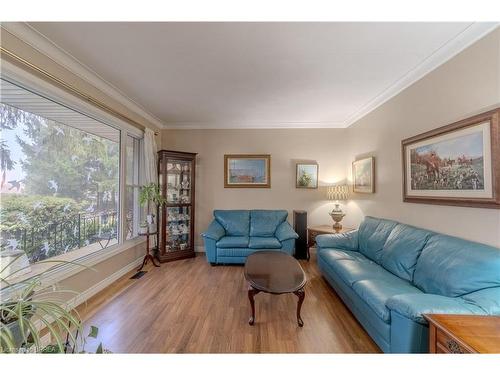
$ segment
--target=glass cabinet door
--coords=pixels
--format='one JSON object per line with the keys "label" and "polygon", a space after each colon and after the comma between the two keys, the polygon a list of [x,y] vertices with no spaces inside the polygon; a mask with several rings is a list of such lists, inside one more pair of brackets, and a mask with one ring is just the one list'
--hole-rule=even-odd
{"label": "glass cabinet door", "polygon": [[166,165],[166,197],[167,201],[166,210],[166,235],[165,252],[182,251],[190,248],[192,240],[191,237],[192,213],[192,191],[191,187],[192,181],[192,161],[171,159],[169,158]]}

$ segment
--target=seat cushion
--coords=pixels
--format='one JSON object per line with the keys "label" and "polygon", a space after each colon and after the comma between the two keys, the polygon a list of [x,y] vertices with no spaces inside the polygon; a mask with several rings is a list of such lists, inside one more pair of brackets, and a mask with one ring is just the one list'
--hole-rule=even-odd
{"label": "seat cushion", "polygon": [[427,293],[442,295],[450,297],[455,297],[487,288],[500,286],[500,250],[494,247],[446,235],[436,234],[429,238],[418,260],[414,276],[414,284]]}
{"label": "seat cushion", "polygon": [[381,265],[386,269],[396,275],[408,281],[412,281],[418,258],[428,239],[433,233],[429,231],[402,224],[397,224],[391,232],[383,248],[381,258]]}
{"label": "seat cushion", "polygon": [[377,263],[380,263],[384,245],[392,230],[397,224],[396,222],[389,220],[376,218],[367,216],[361,224],[358,231],[359,251],[369,258]]}
{"label": "seat cushion", "polygon": [[224,228],[227,236],[248,236],[249,232],[250,218],[250,210],[214,210],[214,217]]}
{"label": "seat cushion", "polygon": [[320,248],[318,251],[318,256],[320,256],[328,263],[332,263],[339,260],[356,260],[361,261],[372,262],[362,254],[356,251],[350,251],[332,248]]}
{"label": "seat cushion", "polygon": [[389,280],[379,279],[372,279],[368,280],[362,280],[354,283],[353,288],[356,293],[373,311],[378,317],[386,322],[390,322],[390,310],[385,306],[388,299],[396,295],[408,293],[422,293],[420,290],[413,286],[407,281],[400,279],[397,281],[393,279]]}
{"label": "seat cushion", "polygon": [[288,213],[286,210],[250,210],[250,236],[261,237],[272,237],[276,231],[277,227],[287,219]]}
{"label": "seat cushion", "polygon": [[338,260],[329,265],[347,285],[353,286],[357,282],[363,280],[370,280],[374,279],[385,280],[389,282],[397,282],[401,280],[396,276],[389,272],[379,265],[374,262],[369,260],[365,261],[355,260]]}
{"label": "seat cushion", "polygon": [[249,243],[249,237],[245,236],[225,236],[220,239],[215,245],[219,248],[247,248]]}
{"label": "seat cushion", "polygon": [[281,243],[274,237],[250,237],[249,242],[249,246],[247,247],[254,249],[277,249],[281,248]]}

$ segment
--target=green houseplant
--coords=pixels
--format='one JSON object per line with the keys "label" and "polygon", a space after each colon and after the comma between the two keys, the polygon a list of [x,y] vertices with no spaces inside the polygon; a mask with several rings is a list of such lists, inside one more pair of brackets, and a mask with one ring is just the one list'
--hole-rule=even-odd
{"label": "green houseplant", "polygon": [[146,206],[147,212],[146,220],[141,225],[141,232],[144,233],[148,230],[148,225],[150,226],[149,231],[154,233],[154,214],[151,210],[152,206],[156,209],[165,203],[166,203],[166,199],[162,196],[159,185],[155,183],[151,183],[142,187],[140,193],[139,198],[139,202],[142,207]]}
{"label": "green houseplant", "polygon": [[[83,331],[83,325],[77,311],[66,304],[63,296],[69,293],[78,294],[69,290],[63,290],[53,287],[43,287],[42,276],[53,269],[52,267],[43,273],[27,280],[11,283],[10,280],[16,277],[22,270],[21,268],[7,276],[0,277],[0,281],[3,295],[0,301],[0,353],[58,353],[83,352],[87,336],[96,338],[98,331],[97,327],[90,327],[90,333],[84,338]],[[58,260],[48,260],[37,263],[72,264],[87,268],[74,262],[69,262]],[[17,258],[2,267],[0,274],[13,262],[17,261]],[[50,334],[49,342],[43,339],[46,334]],[[103,352],[101,344],[96,352]]]}

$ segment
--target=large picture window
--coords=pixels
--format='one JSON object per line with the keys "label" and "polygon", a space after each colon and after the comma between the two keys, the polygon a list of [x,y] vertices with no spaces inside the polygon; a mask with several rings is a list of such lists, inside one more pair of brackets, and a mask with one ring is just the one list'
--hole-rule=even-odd
{"label": "large picture window", "polygon": [[[138,219],[137,193],[134,189],[132,197],[127,193],[127,209],[131,209],[130,221],[121,226],[120,193],[120,149],[121,131],[113,127],[61,105],[2,79],[0,101],[1,131],[0,149],[1,163],[0,217],[0,251],[3,259],[19,256],[26,257],[31,265],[49,258],[65,258],[65,254],[73,254],[73,258],[104,249],[120,242],[120,228],[128,232],[122,237],[131,239],[136,234],[135,223]],[[127,142],[126,178],[138,186],[139,160],[139,139],[132,138],[132,152],[129,156],[129,145]]]}

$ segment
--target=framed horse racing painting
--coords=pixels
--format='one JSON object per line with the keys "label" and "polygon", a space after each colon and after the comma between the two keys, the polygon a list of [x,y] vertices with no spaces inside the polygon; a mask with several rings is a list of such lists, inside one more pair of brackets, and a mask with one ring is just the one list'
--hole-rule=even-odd
{"label": "framed horse racing painting", "polygon": [[406,139],[402,141],[403,179],[403,200],[406,202],[491,208],[500,208],[500,139],[499,126],[500,108]]}

